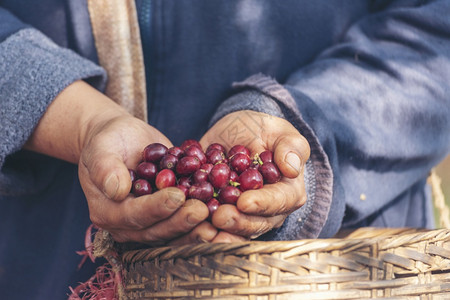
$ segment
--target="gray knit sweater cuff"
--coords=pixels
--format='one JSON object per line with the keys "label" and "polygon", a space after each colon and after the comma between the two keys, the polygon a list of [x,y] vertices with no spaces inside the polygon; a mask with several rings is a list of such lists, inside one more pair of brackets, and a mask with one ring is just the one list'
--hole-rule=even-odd
{"label": "gray knit sweater cuff", "polygon": [[29,28],[21,30],[9,37],[0,44],[0,97],[0,156],[0,169],[7,156],[21,149],[29,137],[48,106],[57,95],[66,87],[77,80],[84,79],[98,89],[103,89],[106,81],[106,75],[103,69],[72,51],[58,46],[37,30]]}
{"label": "gray knit sweater cuff", "polygon": [[220,106],[210,122],[211,126],[227,114],[242,110],[251,110],[269,114],[290,121],[309,142],[311,149],[311,156],[305,166],[304,176],[307,201],[305,205],[288,216],[281,228],[273,230],[260,238],[267,240],[288,240],[308,238],[317,238],[321,232],[328,217],[332,199],[332,193],[333,179],[332,170],[325,153],[313,131],[303,120],[292,97],[286,89],[275,81],[263,75],[256,75],[234,85],[240,92],[227,100]]}

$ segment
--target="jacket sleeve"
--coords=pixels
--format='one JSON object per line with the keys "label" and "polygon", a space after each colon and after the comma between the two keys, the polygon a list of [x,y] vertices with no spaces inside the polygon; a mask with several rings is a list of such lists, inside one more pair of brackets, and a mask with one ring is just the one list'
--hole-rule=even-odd
{"label": "jacket sleeve", "polygon": [[[309,141],[312,151],[305,174],[308,197],[307,204],[288,218],[282,228],[271,237],[277,239],[333,236],[339,228],[356,226],[374,214],[395,205],[395,200],[425,178],[432,167],[448,154],[450,147],[450,37],[450,2],[443,1],[397,1],[383,7],[352,25],[339,43],[328,48],[311,63],[297,70],[285,82],[280,83],[262,74],[255,75],[240,83],[235,84],[238,93],[223,103],[212,120],[212,124],[229,112],[246,109],[251,109],[287,118]],[[397,224],[395,218],[386,221],[385,225],[392,226]]]}
{"label": "jacket sleeve", "polygon": [[0,194],[8,194],[9,189],[13,188],[14,182],[7,174],[7,170],[3,166],[7,157],[21,149],[34,129],[47,107],[58,94],[67,86],[77,80],[84,79],[97,88],[102,89],[106,80],[106,76],[104,70],[90,61],[70,50],[59,47],[39,31],[23,23],[9,12],[0,7],[0,75],[0,125]]}

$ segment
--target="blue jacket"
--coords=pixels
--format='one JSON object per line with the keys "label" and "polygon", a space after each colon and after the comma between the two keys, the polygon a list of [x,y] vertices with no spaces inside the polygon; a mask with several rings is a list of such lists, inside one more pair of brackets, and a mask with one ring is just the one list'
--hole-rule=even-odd
{"label": "blue jacket", "polygon": [[[306,167],[305,179],[308,196],[307,204],[288,218],[282,228],[266,234],[264,239],[295,239],[333,236],[340,228],[364,226],[413,227],[431,227],[433,223],[429,193],[425,181],[430,169],[449,153],[450,143],[450,1],[353,1],[349,0],[321,1],[286,0],[282,1],[206,1],[136,0],[139,16],[146,69],[150,124],[162,131],[175,145],[188,138],[200,138],[210,125],[226,114],[237,110],[250,109],[286,118],[309,140],[312,152]],[[5,299],[62,299],[77,282],[86,280],[93,272],[93,265],[86,264],[80,271],[75,270],[80,258],[74,252],[83,249],[84,232],[89,224],[88,210],[77,176],[77,166],[21,149],[47,107],[60,91],[75,80],[83,79],[99,89],[103,89],[106,78],[104,71],[98,65],[85,0],[0,0],[0,292]]]}

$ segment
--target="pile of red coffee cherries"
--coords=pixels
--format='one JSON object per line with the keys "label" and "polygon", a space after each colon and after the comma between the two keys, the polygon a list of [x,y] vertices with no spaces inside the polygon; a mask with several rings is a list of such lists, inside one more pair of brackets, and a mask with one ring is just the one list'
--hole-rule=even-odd
{"label": "pile of red coffee cherries", "polygon": [[182,190],[185,194],[187,199],[196,199],[206,202],[211,216],[221,204],[235,204],[243,191],[262,188],[264,184],[270,184],[278,182],[281,178],[281,173],[274,161],[273,153],[268,150],[256,155],[252,158],[249,149],[242,145],[235,145],[227,153],[225,148],[219,143],[210,144],[205,152],[197,140],[186,140],[178,147],[169,148],[159,143],[153,143],[144,148],[142,155],[142,161],[134,170],[130,170],[132,182],[132,193],[136,196],[142,196],[164,188],[175,186]]}

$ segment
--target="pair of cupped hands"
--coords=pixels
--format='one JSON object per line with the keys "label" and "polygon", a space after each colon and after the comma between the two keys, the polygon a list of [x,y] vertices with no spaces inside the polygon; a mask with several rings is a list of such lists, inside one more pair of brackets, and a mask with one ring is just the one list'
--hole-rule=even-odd
{"label": "pair of cupped hands", "polygon": [[[253,155],[268,150],[273,151],[275,161],[283,175],[282,180],[278,183],[267,185],[258,190],[252,190],[242,193],[236,205],[221,205],[214,214],[212,220],[208,221],[208,207],[201,201],[193,199],[186,200],[184,193],[176,187],[166,188],[149,195],[137,197],[130,194],[131,181],[128,169],[134,169],[142,158],[142,151],[148,144],[158,142],[169,147],[173,146],[170,140],[157,129],[127,113],[118,106],[105,103],[108,107],[84,124],[86,129],[81,136],[79,143],[80,147],[78,166],[80,183],[87,199],[91,221],[99,227],[109,232],[116,241],[121,242],[135,241],[154,245],[175,245],[200,242],[232,242],[243,241],[254,238],[282,225],[288,215],[305,203],[306,197],[303,177],[304,165],[310,154],[308,142],[290,123],[283,119],[252,111],[240,111],[229,114],[221,119],[207,131],[200,141],[204,149],[209,145],[216,142],[226,145],[234,145],[233,140],[226,140],[230,130],[236,129],[239,133],[239,140],[252,143],[246,145]],[[88,91],[82,99],[98,96],[95,91]],[[72,99],[75,105],[81,106],[79,92],[78,99]],[[91,110],[96,108],[94,102],[90,100]]]}

